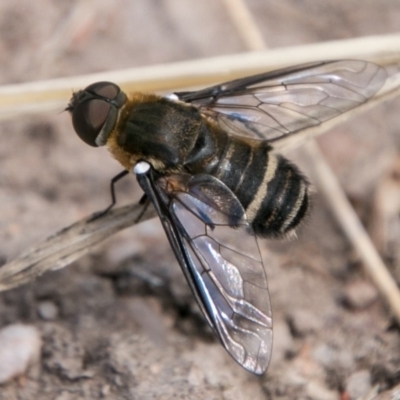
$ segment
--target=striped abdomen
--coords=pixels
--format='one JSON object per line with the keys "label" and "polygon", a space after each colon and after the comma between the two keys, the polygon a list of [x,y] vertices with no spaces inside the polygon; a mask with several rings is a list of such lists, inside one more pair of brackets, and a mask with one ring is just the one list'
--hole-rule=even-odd
{"label": "striped abdomen", "polygon": [[309,202],[308,183],[296,166],[292,164],[283,157],[272,153],[271,148],[266,142],[261,142],[255,146],[229,136],[224,156],[215,171],[214,175],[223,181],[236,195],[241,202],[252,225],[256,235],[266,237],[277,237],[288,233],[297,227],[307,213]]}

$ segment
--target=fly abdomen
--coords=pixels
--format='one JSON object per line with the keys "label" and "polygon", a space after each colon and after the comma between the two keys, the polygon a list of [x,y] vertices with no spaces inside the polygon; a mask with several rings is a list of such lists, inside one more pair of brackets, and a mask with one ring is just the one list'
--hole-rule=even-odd
{"label": "fly abdomen", "polygon": [[309,205],[308,183],[296,166],[292,164],[282,156],[276,155],[271,152],[271,147],[262,142],[255,146],[250,146],[246,143],[230,139],[225,154],[219,166],[216,176],[224,182],[237,196],[246,211],[247,218],[251,223],[256,235],[264,237],[277,237],[287,234],[295,229],[306,215]]}
{"label": "fly abdomen", "polygon": [[[254,196],[252,203],[247,207],[246,212],[256,234],[257,235],[267,237],[278,237],[287,234],[295,229],[304,218],[309,207],[309,202],[308,183],[297,168],[283,157],[270,154],[266,173],[263,181],[258,191]],[[273,168],[273,174],[267,172]]]}

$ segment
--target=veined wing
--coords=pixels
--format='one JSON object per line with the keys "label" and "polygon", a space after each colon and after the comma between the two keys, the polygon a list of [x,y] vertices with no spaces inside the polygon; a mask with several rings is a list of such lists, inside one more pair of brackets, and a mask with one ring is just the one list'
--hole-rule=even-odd
{"label": "veined wing", "polygon": [[248,77],[210,87],[200,91],[176,93],[180,100],[193,104],[216,121],[222,128],[240,136],[248,136],[258,139],[264,139],[274,143],[290,135],[320,124],[366,102],[371,97],[382,87],[388,75],[386,69],[371,62],[356,60],[343,60],[307,64]]}
{"label": "veined wing", "polygon": [[153,195],[146,188],[142,178],[138,175],[139,183],[154,203],[176,256],[206,318],[231,356],[248,371],[258,374],[264,373],[269,365],[272,347],[272,316],[266,276],[256,239],[247,220],[242,206],[234,194],[220,180],[208,175],[199,175],[192,177],[182,174],[172,176],[158,181],[151,178],[147,181],[152,185]]}

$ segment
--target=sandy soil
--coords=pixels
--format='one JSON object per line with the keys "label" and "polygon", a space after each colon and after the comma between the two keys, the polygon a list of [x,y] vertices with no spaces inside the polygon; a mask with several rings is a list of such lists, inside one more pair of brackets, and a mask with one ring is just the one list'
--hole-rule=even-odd
{"label": "sandy soil", "polygon": [[[0,328],[18,322],[35,326],[41,334],[43,345],[40,358],[23,376],[0,386],[0,399],[297,399],[334,400],[363,399],[376,390],[384,396],[400,384],[400,341],[399,328],[363,271],[362,265],[317,192],[311,217],[301,230],[298,240],[260,243],[268,275],[274,315],[274,345],[272,362],[267,374],[258,379],[236,365],[214,338],[200,315],[158,221],[153,220],[117,235],[68,268],[46,274],[35,282],[0,295]],[[152,1],[95,0],[62,2],[51,0],[9,2],[0,0],[0,83],[4,84],[241,52],[246,50],[221,4],[215,1],[187,2],[182,0]],[[84,146],[73,132],[68,114],[48,114],[0,122],[0,261],[11,260],[30,245],[109,203],[109,181],[122,168],[103,151]],[[385,199],[399,196],[400,144],[399,117],[400,101],[396,100],[354,120],[320,139],[320,144],[352,202],[370,231],[396,279],[400,283],[399,218],[388,216]],[[390,33],[399,29],[400,3],[395,0],[338,1],[248,0],[249,5],[270,48],[368,35]],[[138,199],[141,195],[132,178],[117,185],[120,205]],[[292,156],[312,179],[312,167],[299,151]],[[391,217],[387,226],[381,221]]]}

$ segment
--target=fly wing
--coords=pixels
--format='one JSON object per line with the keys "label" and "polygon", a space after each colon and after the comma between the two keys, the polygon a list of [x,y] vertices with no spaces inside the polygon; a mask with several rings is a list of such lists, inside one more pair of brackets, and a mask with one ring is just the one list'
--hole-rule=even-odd
{"label": "fly wing", "polygon": [[167,210],[161,219],[175,253],[204,314],[225,348],[236,361],[250,372],[261,374],[265,372],[270,362],[272,343],[272,316],[266,276],[257,241],[247,220],[242,206],[234,194],[220,180],[208,175],[199,175],[189,178],[182,186],[181,175],[163,178],[163,182],[156,182],[155,187]]}
{"label": "fly wing", "polygon": [[228,82],[195,92],[176,93],[179,99],[197,106],[202,112],[215,120],[223,129],[240,136],[248,136],[258,139],[264,139],[274,143],[290,135],[320,124],[366,102],[371,97],[382,87],[387,77],[387,71],[382,67],[370,62],[358,60],[343,60],[307,64],[248,77]]}

